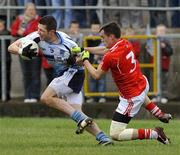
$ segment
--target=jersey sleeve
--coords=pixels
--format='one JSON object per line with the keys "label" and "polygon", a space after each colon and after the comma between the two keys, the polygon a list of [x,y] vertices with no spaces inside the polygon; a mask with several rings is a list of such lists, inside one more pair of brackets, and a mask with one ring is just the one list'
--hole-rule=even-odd
{"label": "jersey sleeve", "polygon": [[110,53],[106,53],[103,58],[101,62],[102,67],[101,68],[102,70],[107,71],[109,70],[110,66]]}
{"label": "jersey sleeve", "polygon": [[24,37],[23,37],[19,40],[25,39],[29,39],[34,41],[38,44],[40,41],[40,37],[38,33],[37,32],[37,31],[34,32],[29,34]]}
{"label": "jersey sleeve", "polygon": [[40,40],[40,37],[38,33],[37,32],[36,30],[35,32],[33,32],[29,34],[24,37],[25,38],[32,40],[34,40],[37,44]]}
{"label": "jersey sleeve", "polygon": [[79,46],[72,40],[70,36],[63,32],[57,32],[60,34],[62,41],[63,39],[63,44],[64,44],[70,49],[74,47],[75,47]]}

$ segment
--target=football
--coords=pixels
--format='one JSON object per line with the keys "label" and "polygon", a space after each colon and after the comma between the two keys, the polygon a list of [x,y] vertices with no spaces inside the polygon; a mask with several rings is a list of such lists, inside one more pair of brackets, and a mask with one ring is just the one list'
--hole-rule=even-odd
{"label": "football", "polygon": [[[32,49],[36,49],[35,52],[36,53],[38,54],[39,48],[38,44],[34,41],[26,38],[23,38],[20,40],[21,44],[22,49],[23,48],[29,45],[30,44],[31,44],[33,45],[29,48]],[[20,55],[22,59],[28,60],[32,60],[27,57],[22,55]],[[33,57],[31,58],[36,58],[34,57]]]}

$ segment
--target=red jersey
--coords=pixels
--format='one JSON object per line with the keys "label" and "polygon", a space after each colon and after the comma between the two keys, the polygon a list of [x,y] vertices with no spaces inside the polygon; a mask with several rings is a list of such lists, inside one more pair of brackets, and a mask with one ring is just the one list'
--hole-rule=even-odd
{"label": "red jersey", "polygon": [[122,97],[126,98],[127,99],[140,95],[143,90],[145,89],[146,85],[146,80],[141,71],[139,63],[134,54],[132,44],[126,40],[122,39],[120,39],[104,56],[102,62],[102,70],[107,71],[110,69],[112,73],[112,76],[117,86]]}

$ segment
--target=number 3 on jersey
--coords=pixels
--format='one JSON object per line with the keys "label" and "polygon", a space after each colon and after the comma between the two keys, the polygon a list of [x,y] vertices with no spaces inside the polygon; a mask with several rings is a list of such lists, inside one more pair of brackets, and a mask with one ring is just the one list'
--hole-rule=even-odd
{"label": "number 3 on jersey", "polygon": [[136,68],[136,62],[135,57],[133,52],[131,50],[131,52],[127,54],[126,59],[128,59],[126,60],[131,59],[131,63],[133,64],[133,67],[130,71],[131,74]]}

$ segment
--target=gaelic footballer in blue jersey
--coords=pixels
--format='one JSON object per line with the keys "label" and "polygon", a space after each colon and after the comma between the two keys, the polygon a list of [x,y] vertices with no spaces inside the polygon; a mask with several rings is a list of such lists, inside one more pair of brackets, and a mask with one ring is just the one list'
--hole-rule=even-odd
{"label": "gaelic footballer in blue jersey", "polygon": [[[60,31],[56,31],[57,24],[55,19],[51,16],[45,16],[40,19],[38,26],[38,31],[30,34],[25,37],[26,38],[34,40],[39,46],[42,51],[42,53],[46,58],[50,64],[56,67],[57,77],[52,80],[52,81],[42,94],[41,99],[42,103],[59,110],[63,112],[69,116],[77,123],[77,128],[76,133],[78,134],[82,133],[85,129],[93,135],[95,136],[97,141],[102,145],[107,145],[112,144],[111,139],[102,132],[94,121],[83,113],[81,109],[83,100],[83,96],[81,90],[83,85],[84,77],[84,68],[76,64],[74,56],[71,53],[71,48],[78,46],[75,42],[72,41],[70,37],[66,34]],[[32,58],[34,55],[33,51],[30,46],[26,47],[22,49],[20,40],[17,40],[9,46],[8,50],[12,53],[26,56]]]}

